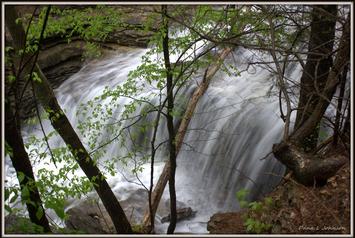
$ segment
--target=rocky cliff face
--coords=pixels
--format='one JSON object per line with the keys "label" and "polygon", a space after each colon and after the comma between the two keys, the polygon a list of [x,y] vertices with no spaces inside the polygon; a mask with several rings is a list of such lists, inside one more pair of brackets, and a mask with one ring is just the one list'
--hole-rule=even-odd
{"label": "rocky cliff face", "polygon": [[[44,40],[38,60],[38,64],[48,79],[54,90],[58,87],[67,79],[72,75],[80,70],[84,63],[90,59],[84,59],[85,47],[85,43],[79,36],[73,36],[68,44],[68,39],[65,39],[58,35],[59,36],[52,36]],[[104,42],[98,42],[102,46],[103,50],[110,51],[115,50],[117,46],[143,47],[147,47],[152,32],[141,31],[143,23],[152,7],[144,6],[115,6],[125,12],[123,21],[126,23],[125,26],[114,30]],[[35,99],[33,98],[32,91],[29,85],[25,91],[22,102],[22,108],[20,113],[20,117],[25,120],[26,119],[35,116]],[[32,14],[35,6],[26,6],[26,8],[20,6],[18,9],[21,15],[28,13]],[[11,46],[11,36],[6,32],[6,45]],[[78,6],[64,6],[61,8],[78,8]],[[39,7],[36,12],[35,17],[38,16],[39,11]],[[23,81],[20,86],[24,85]],[[8,73],[10,69],[6,69]]]}

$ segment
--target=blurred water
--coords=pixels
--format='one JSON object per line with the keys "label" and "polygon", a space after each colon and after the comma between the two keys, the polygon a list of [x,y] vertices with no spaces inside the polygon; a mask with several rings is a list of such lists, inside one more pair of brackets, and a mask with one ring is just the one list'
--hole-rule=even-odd
{"label": "blurred water", "polygon": [[[217,212],[238,210],[238,204],[235,193],[242,188],[250,190],[249,198],[254,199],[271,190],[279,181],[284,171],[284,167],[270,155],[265,159],[261,159],[271,151],[272,145],[281,139],[284,124],[279,115],[278,92],[272,75],[267,69],[259,67],[250,67],[246,70],[251,57],[254,57],[252,53],[243,49],[239,49],[224,63],[235,65],[241,71],[240,75],[229,75],[222,71],[217,73],[209,88],[198,104],[185,137],[183,147],[178,155],[176,181],[177,200],[185,206],[189,206],[197,212],[195,217],[189,220],[179,222],[175,232],[207,233],[206,224],[212,214]],[[78,123],[86,118],[77,113],[80,109],[79,105],[88,101],[101,94],[106,86],[111,88],[124,83],[127,79],[129,71],[135,69],[140,63],[140,58],[147,51],[140,49],[132,49],[127,51],[118,53],[102,60],[88,64],[77,73],[64,82],[55,92],[59,102],[70,121],[79,134]],[[113,177],[108,176],[109,183],[120,200],[125,200],[143,187],[131,181],[138,182],[137,177],[130,172],[130,168],[125,167],[118,163],[116,168],[121,172]],[[153,131],[146,131],[133,141],[127,140],[124,149],[117,140],[105,147],[107,151],[103,159],[109,160],[112,156],[123,155],[129,152],[137,144],[149,145],[144,144],[144,139],[150,139]],[[159,90],[149,85],[143,85],[144,89],[139,96],[149,98],[151,103],[158,104],[159,100],[157,96]],[[181,98],[188,99],[196,88],[196,84],[202,76],[202,73],[195,75],[193,81],[180,91]],[[163,145],[157,155],[155,169],[155,182],[167,158]],[[123,107],[133,101],[129,98],[120,98],[118,107],[113,110],[112,122],[119,119],[122,115]],[[143,170],[138,176],[139,180],[148,187],[150,176],[150,164],[146,163]],[[159,127],[156,145],[167,140],[166,126],[163,119]],[[6,169],[7,184],[17,183],[12,167],[7,158]],[[35,171],[43,167],[50,169],[57,169],[52,165],[48,165],[49,158],[35,165]],[[34,134],[42,136],[37,127],[29,127],[24,129],[24,135]],[[56,147],[64,145],[62,139],[57,137],[50,140],[50,146]],[[161,224],[157,218],[157,233],[165,233],[168,223]],[[301,72],[297,66],[289,70],[289,77],[295,77]],[[44,120],[44,127],[47,132],[53,130],[49,122]],[[105,140],[113,136],[105,131],[100,139]],[[135,216],[141,216],[144,209],[136,207]],[[160,209],[157,215],[158,218],[165,215],[166,209]],[[162,204],[169,198],[167,188],[163,196]],[[110,105],[109,98],[98,102],[102,105]],[[151,114],[144,120],[151,121],[155,118],[155,114]],[[146,105],[142,104],[135,113],[139,114]],[[129,125],[130,121],[126,121],[121,127]],[[83,143],[87,146],[88,142],[83,138]],[[78,201],[73,201],[70,207],[75,205]],[[81,170],[76,173],[84,175]],[[148,146],[146,153],[150,151]],[[146,199],[145,195],[140,198]]]}

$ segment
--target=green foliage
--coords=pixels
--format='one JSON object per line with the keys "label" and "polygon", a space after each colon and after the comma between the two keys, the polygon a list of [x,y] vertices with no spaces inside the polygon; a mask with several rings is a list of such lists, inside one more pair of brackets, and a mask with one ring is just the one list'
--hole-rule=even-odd
{"label": "green foliage", "polygon": [[144,232],[143,233],[144,229],[144,226],[141,224],[133,224],[132,227],[133,234],[143,234]]}
{"label": "green foliage", "polygon": [[4,200],[5,210],[9,213],[13,213],[17,210],[13,208],[14,204],[18,198],[19,196],[19,188],[17,187],[6,187],[4,188],[5,192]]}
{"label": "green foliage", "polygon": [[269,230],[272,226],[271,224],[266,224],[260,221],[256,220],[252,218],[248,218],[244,223],[244,227],[245,225],[246,227],[247,232],[251,233],[255,233],[259,234]]}
{"label": "green foliage", "polygon": [[15,75],[11,74],[9,74],[6,78],[7,82],[11,83],[10,84],[14,82],[15,82],[16,78]]}
{"label": "green foliage", "polygon": [[8,155],[11,157],[12,155],[13,157],[13,150],[11,146],[5,141],[5,156]]}
{"label": "green foliage", "polygon": [[[60,8],[52,7],[51,12],[52,13],[48,20],[48,25],[44,33],[44,37],[47,38],[56,35],[61,35],[68,38],[77,35],[81,36],[85,40],[105,40],[109,34],[116,28],[123,25],[121,21],[121,12],[114,8],[109,6],[99,6],[97,7],[90,7],[83,9],[71,9],[69,8],[61,10]],[[45,9],[42,9],[38,21],[31,25],[29,33],[29,39],[38,39],[41,30],[41,26],[45,15]]]}
{"label": "green foliage", "polygon": [[[36,184],[34,181],[27,178],[28,181],[26,185],[21,187],[21,189],[17,186],[9,186],[5,187],[5,208],[8,213],[12,214],[16,214],[19,210],[14,208],[18,200],[20,193],[21,195],[21,202],[36,205],[30,199],[29,194],[36,186],[42,196],[41,197],[45,208],[53,209],[60,219],[66,219],[67,217],[64,211],[67,200],[71,198],[77,198],[79,199],[93,189],[93,184],[84,176],[80,176],[77,172],[79,167],[75,158],[67,147],[63,147],[51,148],[52,153],[58,167],[57,169],[50,169],[50,163],[46,143],[43,138],[37,138],[34,136],[29,136],[26,140],[25,147],[33,164],[37,164],[36,179]],[[24,181],[25,177],[24,173],[19,172],[17,175],[19,182]],[[36,212],[36,217],[40,217],[44,215],[44,211],[40,208]],[[56,132],[47,133],[47,138],[58,136]]]}
{"label": "green foliage", "polygon": [[249,193],[248,190],[244,189],[240,189],[242,190],[239,190],[236,194],[237,199],[241,208],[247,208],[248,206],[248,202],[246,200],[248,193]]}
{"label": "green foliage", "polygon": [[259,201],[255,201],[249,202],[247,200],[248,190],[242,189],[236,193],[236,196],[241,208],[246,209],[247,209],[247,212],[242,215],[242,217],[244,221],[244,226],[246,227],[246,231],[249,233],[256,233],[258,234],[267,232],[272,228],[272,224],[265,223],[260,220],[260,216],[270,208],[273,206],[273,201],[271,197],[266,197],[263,202]]}
{"label": "green foliage", "polygon": [[[87,42],[86,48],[88,51],[85,56],[92,57],[97,57],[101,55],[99,48],[99,44],[93,42],[102,42],[106,40],[110,33],[121,27],[127,27],[122,21],[122,12],[111,6],[102,6],[90,7],[82,9],[74,9],[66,8],[62,9],[54,6],[51,9],[51,13],[48,20],[47,26],[44,33],[44,38],[48,38],[58,36],[63,38],[70,42],[73,36],[78,36]],[[38,42],[42,28],[43,22],[44,21],[46,8],[42,8],[39,15],[38,19],[34,19],[29,28],[29,31],[27,36],[26,53],[33,53],[37,51],[38,47]],[[30,14],[23,16],[23,19],[17,19],[21,21],[28,23],[31,16]]]}
{"label": "green foliage", "polygon": [[97,58],[101,56],[102,54],[100,50],[100,46],[97,43],[87,42],[85,46],[84,58]]}
{"label": "green foliage", "polygon": [[41,83],[42,81],[42,80],[37,73],[38,72],[33,72],[32,80],[35,82]]}
{"label": "green foliage", "polygon": [[31,222],[28,218],[22,217],[16,217],[16,222],[10,226],[8,227],[6,227],[5,233],[9,234],[13,233],[14,234],[41,234],[45,233],[42,227]]}
{"label": "green foliage", "polygon": [[[4,53],[5,57],[5,63],[6,67],[11,67],[13,64],[12,59],[11,55],[12,56],[14,52],[14,48],[10,46],[5,46],[5,52],[4,50],[5,54]],[[10,81],[8,82],[12,82],[13,80],[6,79]],[[11,77],[11,74],[10,75]]]}

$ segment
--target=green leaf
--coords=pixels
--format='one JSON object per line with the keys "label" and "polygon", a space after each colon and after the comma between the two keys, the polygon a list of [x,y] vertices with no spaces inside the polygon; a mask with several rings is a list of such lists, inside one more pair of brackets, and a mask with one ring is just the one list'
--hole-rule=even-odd
{"label": "green leaf", "polygon": [[271,197],[266,197],[265,200],[266,207],[267,206],[269,207],[273,205],[273,199]]}
{"label": "green leaf", "polygon": [[24,199],[28,199],[30,196],[30,192],[28,187],[26,186],[24,186],[22,190],[22,196]]}
{"label": "green leaf", "polygon": [[21,18],[17,18],[15,21],[16,24],[18,25],[22,23],[22,19]]}
{"label": "green leaf", "polygon": [[59,218],[63,219],[65,218],[64,205],[64,201],[59,201],[59,202],[54,205],[56,206],[53,206],[54,211],[55,211]]}
{"label": "green leaf", "polygon": [[16,192],[12,198],[11,198],[9,202],[12,203],[14,203],[18,197],[18,195]]}
{"label": "green leaf", "polygon": [[249,192],[247,191],[249,190],[243,189],[239,190],[236,194],[237,200],[240,202],[246,200],[246,197]]}
{"label": "green leaf", "polygon": [[13,155],[13,150],[11,146],[5,141],[5,155],[9,155],[11,158]]}
{"label": "green leaf", "polygon": [[21,172],[18,172],[18,178],[20,184],[25,178],[25,174]]}
{"label": "green leaf", "polygon": [[33,72],[33,78],[32,76],[33,81],[40,83],[42,82],[42,80],[36,72]]}
{"label": "green leaf", "polygon": [[248,206],[248,202],[246,201],[240,201],[239,203],[241,208],[247,208]]}
{"label": "green leaf", "polygon": [[5,204],[5,210],[9,212],[10,214],[12,211],[12,209],[9,205]]}
{"label": "green leaf", "polygon": [[247,233],[248,232],[252,232],[254,229],[255,224],[255,220],[251,218],[249,218],[244,222],[244,226],[246,226]]}
{"label": "green leaf", "polygon": [[249,207],[253,210],[255,211],[259,211],[262,210],[262,206],[263,207],[261,203],[259,202],[254,201],[254,202],[249,203]]}
{"label": "green leaf", "polygon": [[8,189],[5,188],[5,202],[9,197],[10,193]]}
{"label": "green leaf", "polygon": [[42,217],[44,213],[43,209],[40,205],[40,208],[39,206],[36,212],[36,216],[39,221]]}
{"label": "green leaf", "polygon": [[15,81],[16,79],[17,78],[13,75],[9,75],[7,78],[8,82],[11,83]]}

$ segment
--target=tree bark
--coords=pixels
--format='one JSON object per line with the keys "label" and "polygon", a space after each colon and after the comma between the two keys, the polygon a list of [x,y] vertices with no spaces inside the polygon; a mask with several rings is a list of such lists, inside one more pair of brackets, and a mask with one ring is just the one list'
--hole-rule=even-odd
{"label": "tree bark", "polygon": [[[311,115],[319,99],[319,94],[324,88],[332,62],[331,54],[333,51],[336,17],[337,7],[336,5],[321,5],[313,8],[312,15],[311,30],[308,51],[307,61],[301,78],[300,87],[300,94],[297,115],[296,114],[295,129],[299,128]],[[310,151],[316,147],[319,133],[319,127],[314,127],[311,134],[308,135],[302,143],[303,147]]]}
{"label": "tree bark", "polygon": [[[53,127],[63,139],[76,159],[79,165],[93,185],[111,218],[118,233],[132,233],[131,226],[123,210],[114,194],[108,184],[103,175],[93,161],[80,140],[60,106],[46,78],[35,61],[31,63],[35,65],[35,69],[41,80],[41,82],[33,81],[33,86],[37,96],[45,110],[49,114],[49,118]],[[24,45],[25,35],[23,28],[15,23],[17,16],[16,11],[14,6],[7,6],[5,17],[7,26],[13,40],[14,48],[18,51],[22,49]]]}
{"label": "tree bark", "polygon": [[[27,153],[25,149],[24,143],[20,132],[17,127],[18,123],[16,121],[9,103],[5,102],[5,139],[8,144],[12,149],[12,155],[10,155],[11,160],[14,167],[16,171],[20,186],[22,192],[24,187],[28,187],[29,195],[27,198],[25,194],[22,194],[22,197],[26,204],[30,219],[34,223],[44,228],[44,232],[51,232],[51,230],[48,222],[40,195],[36,185],[31,163]],[[37,217],[36,213],[40,208],[43,212],[41,217]],[[21,172],[24,175],[24,179],[20,179]]]}
{"label": "tree bark", "polygon": [[296,180],[301,183],[308,186],[317,185],[324,185],[329,177],[333,176],[346,162],[346,161],[342,155],[338,155],[328,158],[323,158],[320,156],[307,153],[303,152],[298,146],[288,142],[283,142],[273,146],[273,152],[276,158],[291,170]]}
{"label": "tree bark", "polygon": [[346,81],[348,69],[348,66],[345,66],[342,73],[339,77],[340,77],[340,82],[339,95],[337,109],[333,132],[334,131],[333,137],[334,135],[333,145],[335,146],[338,144],[339,134],[341,134],[341,117],[343,117],[342,112],[344,97]]}
{"label": "tree bark", "polygon": [[168,141],[169,145],[169,160],[170,164],[169,179],[170,208],[170,223],[168,227],[167,234],[173,234],[175,229],[177,220],[176,203],[175,179],[176,165],[176,152],[175,133],[173,121],[174,97],[173,88],[174,90],[173,82],[173,78],[170,61],[169,52],[169,30],[168,21],[166,16],[167,12],[167,6],[163,4],[162,9],[162,17],[164,33],[162,42],[163,48],[164,61],[166,73],[167,107],[167,126],[169,137]]}
{"label": "tree bark", "polygon": [[344,125],[342,131],[342,135],[346,138],[344,139],[350,142],[351,133],[350,120],[351,107],[350,94],[348,100],[349,101],[347,109],[347,115],[345,119]]}

